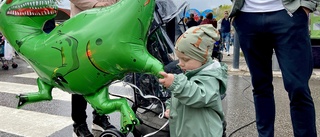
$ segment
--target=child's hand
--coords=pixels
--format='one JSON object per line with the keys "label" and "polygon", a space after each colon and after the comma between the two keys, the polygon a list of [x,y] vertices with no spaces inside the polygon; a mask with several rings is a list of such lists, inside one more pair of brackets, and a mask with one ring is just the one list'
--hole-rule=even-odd
{"label": "child's hand", "polygon": [[170,111],[171,110],[167,109],[164,114],[165,117],[168,118],[171,116],[169,115],[170,113]]}
{"label": "child's hand", "polygon": [[163,86],[167,88],[170,87],[174,80],[174,75],[170,73],[162,72],[158,73],[163,76],[163,78],[159,78],[159,83],[163,85]]}

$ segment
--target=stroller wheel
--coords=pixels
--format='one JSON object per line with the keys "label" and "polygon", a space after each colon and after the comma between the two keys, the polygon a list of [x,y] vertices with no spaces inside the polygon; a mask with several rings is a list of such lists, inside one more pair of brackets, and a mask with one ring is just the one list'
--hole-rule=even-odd
{"label": "stroller wheel", "polygon": [[14,63],[12,64],[12,68],[17,68],[18,66],[18,64]]}
{"label": "stroller wheel", "polygon": [[3,71],[4,70],[8,70],[9,66],[8,68],[8,64],[7,66],[6,64],[2,66]]}
{"label": "stroller wheel", "polygon": [[124,137],[126,136],[119,131],[115,129],[109,129],[105,130],[105,131],[101,133],[100,137]]}

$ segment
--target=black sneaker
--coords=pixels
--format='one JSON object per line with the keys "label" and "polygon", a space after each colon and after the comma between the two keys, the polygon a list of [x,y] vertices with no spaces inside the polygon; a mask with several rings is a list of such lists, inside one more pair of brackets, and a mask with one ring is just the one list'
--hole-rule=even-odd
{"label": "black sneaker", "polygon": [[107,115],[101,115],[103,116],[97,115],[93,115],[93,121],[92,130],[105,131],[105,130],[115,128],[113,125],[111,125],[109,121],[110,117]]}
{"label": "black sneaker", "polygon": [[78,124],[80,125],[74,124],[74,133],[79,137],[94,137],[93,135],[89,130],[87,124],[83,123],[85,124]]}

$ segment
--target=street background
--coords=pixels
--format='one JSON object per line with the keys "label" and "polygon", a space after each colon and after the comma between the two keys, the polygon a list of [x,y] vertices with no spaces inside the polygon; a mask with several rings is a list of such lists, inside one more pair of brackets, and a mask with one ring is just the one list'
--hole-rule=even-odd
{"label": "street background", "polygon": [[[15,96],[20,93],[33,92],[37,91],[36,80],[37,76],[29,65],[23,60],[19,58],[15,58],[15,62],[19,65],[15,70],[11,67],[7,70],[0,70],[0,137],[18,137],[22,136],[29,137],[71,137],[73,133],[72,120],[70,116],[71,110],[71,95],[58,89],[53,89],[53,100],[30,104],[28,104],[21,109],[16,108],[18,100]],[[242,137],[258,137],[254,121],[255,117],[254,106],[252,102],[252,88],[250,80],[250,75],[247,69],[243,57],[240,57],[239,62],[239,69],[232,69],[232,63],[233,55],[231,52],[231,56],[224,55],[223,62],[229,66],[229,73],[228,80],[227,95],[223,102],[227,120],[227,136]],[[275,137],[292,137],[293,133],[290,119],[289,106],[289,101],[287,93],[284,89],[280,71],[274,71],[274,83],[276,106],[276,112]],[[315,105],[317,122],[318,135],[320,135],[320,98],[319,69],[314,69],[314,73],[310,81],[310,86]],[[111,122],[119,129],[119,112],[110,114]],[[87,121],[90,128],[92,124],[92,109],[89,104],[87,111],[88,117]],[[111,92],[117,93],[118,89],[111,89]],[[127,136],[131,137],[134,135],[130,134]],[[125,89],[130,91],[132,89]],[[94,133],[97,135],[100,133]]]}

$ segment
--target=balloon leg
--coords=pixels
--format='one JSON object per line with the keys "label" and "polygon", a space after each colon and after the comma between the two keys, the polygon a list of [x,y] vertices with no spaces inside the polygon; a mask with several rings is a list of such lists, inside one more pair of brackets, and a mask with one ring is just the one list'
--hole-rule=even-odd
{"label": "balloon leg", "polygon": [[38,92],[29,93],[25,94],[22,94],[15,96],[20,99],[19,100],[17,108],[21,108],[22,106],[26,104],[31,103],[47,100],[52,100],[52,90],[53,86],[51,86],[42,81],[38,78],[37,81],[38,86],[39,90]]}
{"label": "balloon leg", "polygon": [[139,124],[139,120],[136,118],[135,114],[129,105],[126,99],[124,98],[114,99],[110,99],[109,97],[108,88],[106,87],[104,88],[103,88],[97,93],[93,95],[89,96],[84,96],[87,101],[88,102],[89,102],[96,111],[101,114],[109,114],[115,111],[119,111],[121,115],[121,127],[120,131],[124,133],[131,132],[133,129],[134,125],[138,125]]}

